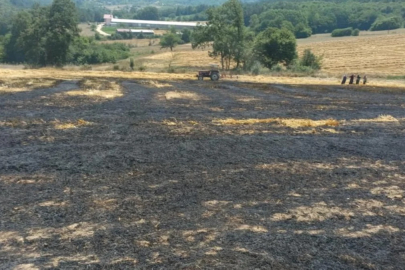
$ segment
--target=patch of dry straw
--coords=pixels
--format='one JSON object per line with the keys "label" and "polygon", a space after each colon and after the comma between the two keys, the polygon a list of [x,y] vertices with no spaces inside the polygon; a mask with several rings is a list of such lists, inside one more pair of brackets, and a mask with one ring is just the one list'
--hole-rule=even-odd
{"label": "patch of dry straw", "polygon": [[340,125],[339,121],[332,119],[321,120],[301,119],[291,119],[277,118],[255,119],[254,118],[248,119],[238,119],[228,118],[226,119],[219,119],[213,120],[213,123],[221,125],[248,125],[268,123],[272,123],[281,125],[292,128],[310,127],[327,126],[331,126],[336,127]]}

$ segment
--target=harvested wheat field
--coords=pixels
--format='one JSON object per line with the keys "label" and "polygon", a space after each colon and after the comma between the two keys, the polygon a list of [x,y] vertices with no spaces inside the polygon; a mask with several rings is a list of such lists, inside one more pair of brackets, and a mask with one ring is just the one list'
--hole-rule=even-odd
{"label": "harvested wheat field", "polygon": [[388,75],[405,75],[405,52],[404,48],[405,40],[405,33],[401,33],[385,35],[370,35],[355,37],[331,38],[320,41],[316,38],[309,38],[307,41],[303,40],[298,40],[298,48],[301,53],[305,49],[311,49],[316,55],[323,55],[323,61],[322,70],[326,72],[334,74],[353,73]]}
{"label": "harvested wheat field", "polygon": [[301,84],[222,81],[216,83],[166,75],[134,74],[132,78],[122,73],[104,73],[98,77],[89,72],[82,73],[49,71],[41,78],[41,71],[2,72],[0,96],[0,269],[404,269],[405,261],[405,88],[354,87],[346,88],[333,84]]}
{"label": "harvested wheat field", "polygon": [[[297,48],[300,55],[306,49],[311,49],[315,54],[323,56],[322,72],[331,75],[340,77],[344,74],[358,73],[367,75],[373,77],[383,77],[393,75],[405,75],[405,51],[404,47],[405,41],[405,32],[401,29],[388,34],[384,31],[370,32],[362,32],[360,37],[349,37],[331,38],[330,34],[316,35],[310,38],[297,40],[298,45]],[[176,47],[173,52],[160,48],[158,40],[153,40],[154,46],[148,46],[149,40],[141,40],[121,41],[137,46],[133,51],[142,54],[137,61],[142,61],[143,65],[150,71],[159,71],[166,70],[171,67],[179,71],[186,71],[210,68],[210,64],[215,64],[220,65],[220,60],[211,58],[207,55],[210,48],[192,50],[190,43]],[[150,54],[151,50],[155,53]]]}

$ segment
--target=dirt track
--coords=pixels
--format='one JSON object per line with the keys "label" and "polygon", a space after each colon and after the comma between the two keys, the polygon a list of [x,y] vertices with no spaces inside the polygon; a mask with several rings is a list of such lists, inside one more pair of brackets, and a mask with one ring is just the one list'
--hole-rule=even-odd
{"label": "dirt track", "polygon": [[[381,89],[345,88],[330,86],[300,86],[251,84],[245,83],[123,81],[120,95],[104,97],[98,91],[88,95],[77,95],[68,92],[80,87],[76,81],[67,81],[53,88],[0,93],[0,269],[143,269],[405,269],[405,142],[405,92]],[[319,124],[328,119],[330,124]]]}

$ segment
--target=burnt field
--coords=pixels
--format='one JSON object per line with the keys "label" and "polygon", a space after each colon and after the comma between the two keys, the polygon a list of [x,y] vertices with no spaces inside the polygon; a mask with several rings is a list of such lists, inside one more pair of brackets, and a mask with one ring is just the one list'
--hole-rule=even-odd
{"label": "burnt field", "polygon": [[285,85],[231,82],[165,81],[80,78],[76,80],[54,81],[50,79],[26,83],[7,82],[0,89],[0,269],[405,269],[405,90],[370,87],[346,87],[322,85]]}

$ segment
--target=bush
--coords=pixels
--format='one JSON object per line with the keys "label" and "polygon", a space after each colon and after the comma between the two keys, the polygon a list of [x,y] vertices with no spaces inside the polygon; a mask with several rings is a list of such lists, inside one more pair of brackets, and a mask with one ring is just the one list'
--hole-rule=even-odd
{"label": "bush", "polygon": [[172,67],[170,66],[167,71],[169,73],[175,73],[175,71],[174,67]]}
{"label": "bush", "polygon": [[353,36],[359,36],[360,32],[360,30],[356,28],[356,29],[353,30],[352,35]]}
{"label": "bush", "polygon": [[274,66],[271,68],[271,71],[275,72],[279,72],[283,71],[283,67],[280,65],[278,64]]}
{"label": "bush", "polygon": [[308,26],[304,25],[303,23],[299,23],[295,28],[294,33],[296,38],[307,38],[311,36],[312,34],[312,29]]}
{"label": "bush", "polygon": [[310,49],[306,49],[299,63],[301,66],[313,68],[311,69],[315,70],[319,70],[321,67],[322,56],[316,56]]}
{"label": "bush", "polygon": [[80,70],[92,70],[92,66],[90,65],[84,65],[80,67]]}
{"label": "bush", "polygon": [[255,61],[252,66],[250,70],[253,76],[254,75],[260,75],[262,72],[263,67],[260,62],[256,61]]}
{"label": "bush", "polygon": [[331,34],[332,37],[337,37],[348,36],[352,36],[353,28],[351,27],[348,28],[338,29],[333,30]]}
{"label": "bush", "polygon": [[113,68],[114,71],[116,71],[120,70],[120,66],[118,65],[114,65]]}
{"label": "bush", "polygon": [[292,65],[289,66],[288,69],[293,72],[299,73],[312,74],[316,71],[311,67],[301,65],[300,62],[297,62]]}
{"label": "bush", "polygon": [[132,58],[130,58],[130,62],[129,65],[132,71],[133,69],[134,71],[134,64],[135,66],[134,59]]}
{"label": "bush", "polygon": [[372,31],[384,30],[388,30],[397,29],[402,27],[402,18],[398,17],[390,17],[386,18],[381,18],[376,20],[372,25],[370,29]]}
{"label": "bush", "polygon": [[96,43],[91,39],[83,37],[79,37],[73,44],[69,49],[68,62],[73,64],[80,65],[90,64],[109,63],[116,63],[117,60],[125,59],[129,57],[130,53],[127,45],[120,43],[106,44],[102,44]]}
{"label": "bush", "polygon": [[141,66],[137,69],[142,72],[142,71],[146,71],[147,67],[146,69],[146,66],[142,66],[144,65]]}
{"label": "bush", "polygon": [[95,40],[99,40],[98,41],[102,40],[102,36],[97,32],[95,34]]}

